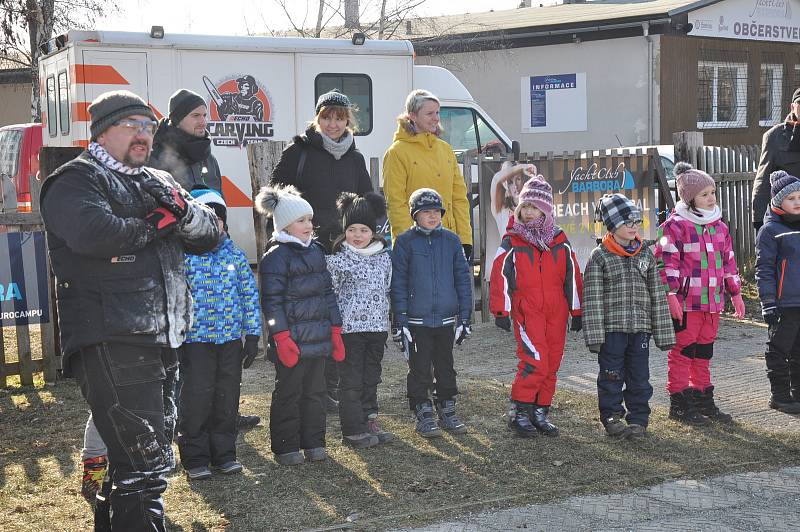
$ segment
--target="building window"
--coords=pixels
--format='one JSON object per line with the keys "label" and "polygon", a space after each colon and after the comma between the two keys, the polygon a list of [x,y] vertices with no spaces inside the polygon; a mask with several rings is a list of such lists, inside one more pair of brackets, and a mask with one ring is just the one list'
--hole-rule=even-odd
{"label": "building window", "polygon": [[65,135],[69,134],[70,130],[69,103],[69,87],[66,71],[61,71],[58,75],[58,93],[61,133]]}
{"label": "building window", "polygon": [[367,135],[371,133],[373,120],[372,99],[372,86],[371,79],[365,74],[324,73],[317,75],[315,81],[315,102],[321,95],[335,88],[346,95],[357,108],[355,115],[358,122],[358,130],[355,135]]}
{"label": "building window", "polygon": [[760,75],[759,110],[759,126],[771,126],[781,120],[781,108],[783,81],[783,65],[779,64],[762,64]]}
{"label": "building window", "polygon": [[747,65],[743,63],[698,62],[698,96],[697,125],[698,129],[715,128],[735,128],[747,126]]}

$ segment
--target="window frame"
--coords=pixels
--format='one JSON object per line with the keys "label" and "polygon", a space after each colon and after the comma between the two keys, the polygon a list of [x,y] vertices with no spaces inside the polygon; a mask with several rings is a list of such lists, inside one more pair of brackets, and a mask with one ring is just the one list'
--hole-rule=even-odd
{"label": "window frame", "polygon": [[[67,71],[65,69],[58,72],[56,85],[57,91],[57,102],[60,125],[60,131],[62,136],[69,135],[71,127],[70,112],[69,87],[69,83]],[[64,82],[64,93],[62,98],[62,84],[61,86],[62,77]]]}
{"label": "window frame", "polygon": [[[712,100],[711,104],[712,114],[712,120],[708,121],[696,120],[697,129],[724,129],[747,128],[747,103],[748,67],[747,63],[711,61],[699,60],[697,64],[697,71],[703,67],[714,67],[714,74],[712,80]],[[717,120],[718,107],[719,77],[718,72],[719,68],[735,68],[737,71],[736,79],[741,82],[736,84],[735,93],[735,102],[744,102],[744,107],[735,106],[736,112],[736,120],[728,121]],[[742,120],[740,118],[740,113],[743,113]],[[697,82],[699,86],[699,78]]]}
{"label": "window frame", "polygon": [[[348,78],[362,78],[367,81],[368,93],[368,102],[369,110],[367,114],[369,121],[369,129],[363,129],[364,124],[359,123],[359,130],[355,132],[355,136],[367,136],[374,130],[374,111],[373,88],[373,83],[371,77],[365,73],[351,73],[329,72],[323,72],[316,75],[314,79],[314,106],[322,93],[318,88],[318,84],[321,78],[327,77]],[[347,94],[341,86],[335,88],[346,94]],[[359,108],[359,111],[364,111],[363,109]],[[324,92],[327,92],[332,89],[328,89]]]}
{"label": "window frame", "polygon": [[45,86],[45,94],[47,110],[47,126],[48,134],[51,138],[58,136],[58,116],[56,90],[56,82],[54,73],[46,77]]}
{"label": "window frame", "polygon": [[[783,96],[784,70],[784,65],[779,63],[761,63],[759,73],[759,126],[764,127],[769,127],[781,121],[782,100]],[[771,70],[773,74],[772,99],[773,103],[772,114],[769,118],[761,118],[761,113],[760,104],[761,92],[763,88],[760,83],[761,77],[761,73],[765,70]],[[773,76],[776,70],[779,74],[777,79]]]}

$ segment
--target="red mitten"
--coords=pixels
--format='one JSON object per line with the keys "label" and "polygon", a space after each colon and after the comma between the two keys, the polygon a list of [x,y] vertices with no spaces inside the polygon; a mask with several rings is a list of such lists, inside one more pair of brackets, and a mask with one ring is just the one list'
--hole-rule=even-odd
{"label": "red mitten", "polygon": [[291,337],[288,330],[286,331],[282,331],[273,335],[275,341],[280,362],[287,368],[292,368],[298,363],[300,351],[298,347]]}
{"label": "red mitten", "polygon": [[332,334],[332,339],[333,349],[332,356],[333,360],[337,362],[341,362],[345,360],[345,349],[342,338],[341,333],[341,327],[335,326],[331,328]]}
{"label": "red mitten", "polygon": [[678,299],[676,294],[668,294],[667,298],[668,302],[669,309],[671,317],[681,323],[683,319],[683,308],[681,303]]}

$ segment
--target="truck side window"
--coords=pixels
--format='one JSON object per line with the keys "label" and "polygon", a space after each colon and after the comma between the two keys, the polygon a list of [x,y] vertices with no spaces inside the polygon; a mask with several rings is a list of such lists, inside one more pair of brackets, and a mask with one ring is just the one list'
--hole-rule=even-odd
{"label": "truck side window", "polygon": [[481,147],[480,152],[488,156],[499,154],[503,154],[508,152],[509,148],[499,137],[496,133],[480,114],[476,113],[476,119],[478,130],[478,137]]}
{"label": "truck side window", "polygon": [[373,126],[372,85],[370,77],[364,74],[334,73],[321,73],[315,77],[315,103],[319,96],[335,88],[347,96],[353,104],[357,107],[356,116],[358,123],[358,130],[355,135],[367,135],[371,133]]}
{"label": "truck side window", "polygon": [[55,79],[53,75],[46,78],[47,119],[48,133],[51,137],[55,137],[58,131],[57,122],[57,115],[56,92]]}
{"label": "truck side window", "polygon": [[440,125],[443,131],[442,139],[448,142],[456,152],[461,152],[470,150],[474,150],[478,148],[478,141],[473,111],[467,108],[442,107],[440,110]]}
{"label": "truck side window", "polygon": [[70,131],[69,100],[69,87],[67,77],[67,73],[65,70],[58,73],[58,92],[59,110],[60,130],[62,135],[68,135]]}

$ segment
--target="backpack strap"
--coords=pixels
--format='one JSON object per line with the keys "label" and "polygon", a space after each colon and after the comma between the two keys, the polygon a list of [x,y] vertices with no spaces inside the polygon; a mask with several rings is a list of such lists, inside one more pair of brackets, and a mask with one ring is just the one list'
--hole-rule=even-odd
{"label": "backpack strap", "polygon": [[307,154],[307,149],[304,143],[301,145],[299,157],[297,166],[295,184],[296,182],[296,187],[300,190],[302,190],[302,178],[304,170]]}

